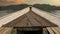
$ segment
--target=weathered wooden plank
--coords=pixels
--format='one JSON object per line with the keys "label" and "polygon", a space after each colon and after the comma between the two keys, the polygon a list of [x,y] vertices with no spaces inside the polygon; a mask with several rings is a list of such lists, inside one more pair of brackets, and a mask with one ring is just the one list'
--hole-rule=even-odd
{"label": "weathered wooden plank", "polygon": [[26,27],[27,25],[27,18],[25,18],[19,22],[14,26],[19,27],[23,27],[21,26]]}
{"label": "weathered wooden plank", "polygon": [[25,15],[24,15],[20,17],[4,25],[2,26],[5,27],[14,27],[18,22],[19,24],[19,21],[23,20],[25,17]]}
{"label": "weathered wooden plank", "polygon": [[4,27],[0,27],[0,31],[4,29]]}
{"label": "weathered wooden plank", "polygon": [[54,27],[58,26],[57,25],[49,21],[43,17],[38,15],[39,14],[33,13],[35,12],[30,12],[31,14],[30,15],[37,21],[43,26],[47,26],[45,27],[49,26],[50,28],[50,26]]}
{"label": "weathered wooden plank", "polygon": [[[19,17],[16,19],[4,25],[4,27],[27,27],[38,26],[45,27],[50,26],[48,27],[55,26],[53,27],[57,26],[44,18],[35,13],[31,11],[25,14],[20,17]],[[52,24],[52,25],[51,26],[51,24]]]}
{"label": "weathered wooden plank", "polygon": [[47,27],[48,32],[51,34],[55,34],[50,27]]}
{"label": "weathered wooden plank", "polygon": [[40,24],[41,27],[43,25],[40,23],[35,19],[38,18],[39,19],[37,15],[36,16],[34,12],[29,12],[30,16],[36,21],[37,21],[37,23]]}
{"label": "weathered wooden plank", "polygon": [[10,34],[13,28],[8,27],[4,27],[1,31],[0,29],[0,34]]}
{"label": "weathered wooden plank", "polygon": [[60,27],[54,27],[59,33],[60,33]]}
{"label": "weathered wooden plank", "polygon": [[54,27],[51,27],[51,28],[56,34],[60,34]]}
{"label": "weathered wooden plank", "polygon": [[4,29],[0,31],[0,33],[2,33],[8,28],[2,28]]}
{"label": "weathered wooden plank", "polygon": [[32,26],[42,26],[34,19],[33,18],[30,14],[26,14],[32,24]]}
{"label": "weathered wooden plank", "polygon": [[36,20],[40,25],[45,26],[52,26],[48,23],[51,23],[42,17],[38,15],[33,12],[28,13],[32,16],[32,19],[33,17],[35,21]]}

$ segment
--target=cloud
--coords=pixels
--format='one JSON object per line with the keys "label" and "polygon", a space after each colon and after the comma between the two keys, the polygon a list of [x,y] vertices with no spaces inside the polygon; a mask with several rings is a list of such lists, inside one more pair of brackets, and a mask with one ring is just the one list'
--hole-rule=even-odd
{"label": "cloud", "polygon": [[5,5],[16,4],[24,4],[25,2],[25,0],[0,0],[0,7],[1,5]]}
{"label": "cloud", "polygon": [[25,0],[6,0],[7,2],[12,3],[20,4],[25,3]]}
{"label": "cloud", "polygon": [[60,6],[60,0],[27,0],[27,4],[34,4],[36,3],[41,4],[48,4],[56,6]]}

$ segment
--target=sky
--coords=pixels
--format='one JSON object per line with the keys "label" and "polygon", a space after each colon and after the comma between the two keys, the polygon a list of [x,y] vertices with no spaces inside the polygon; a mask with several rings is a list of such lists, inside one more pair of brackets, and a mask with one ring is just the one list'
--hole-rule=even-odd
{"label": "sky", "polygon": [[12,5],[17,4],[38,4],[36,3],[41,4],[48,4],[56,6],[60,6],[60,0],[0,0],[0,5],[7,5],[14,4]]}
{"label": "sky", "polygon": [[24,4],[25,2],[25,0],[0,0],[0,6],[5,5],[3,6],[7,5],[11,5],[20,4]]}
{"label": "sky", "polygon": [[28,0],[27,2],[31,4],[37,4],[35,3],[42,4],[48,4],[58,6],[60,6],[60,0]]}

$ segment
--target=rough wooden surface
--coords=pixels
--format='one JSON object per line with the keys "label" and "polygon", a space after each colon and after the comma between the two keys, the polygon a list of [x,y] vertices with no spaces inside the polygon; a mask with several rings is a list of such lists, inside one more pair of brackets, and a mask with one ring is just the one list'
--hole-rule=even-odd
{"label": "rough wooden surface", "polygon": [[0,34],[10,34],[13,28],[11,27],[1,27],[0,30]]}
{"label": "rough wooden surface", "polygon": [[38,27],[36,26],[43,27],[57,27],[57,25],[49,21],[35,13],[31,11],[29,11],[29,12],[16,19],[2,26],[5,27]]}
{"label": "rough wooden surface", "polygon": [[60,34],[60,27],[47,27],[47,29],[49,33],[50,34]]}

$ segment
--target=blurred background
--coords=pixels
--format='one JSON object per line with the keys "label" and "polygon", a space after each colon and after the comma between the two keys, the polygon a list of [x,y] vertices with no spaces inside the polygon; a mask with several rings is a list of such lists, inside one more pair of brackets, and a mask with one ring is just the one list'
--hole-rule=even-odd
{"label": "blurred background", "polygon": [[55,16],[60,18],[60,0],[0,0],[0,17],[4,16],[17,11],[25,8],[31,5],[34,7],[35,7],[39,9],[45,11],[54,15],[55,15]]}

